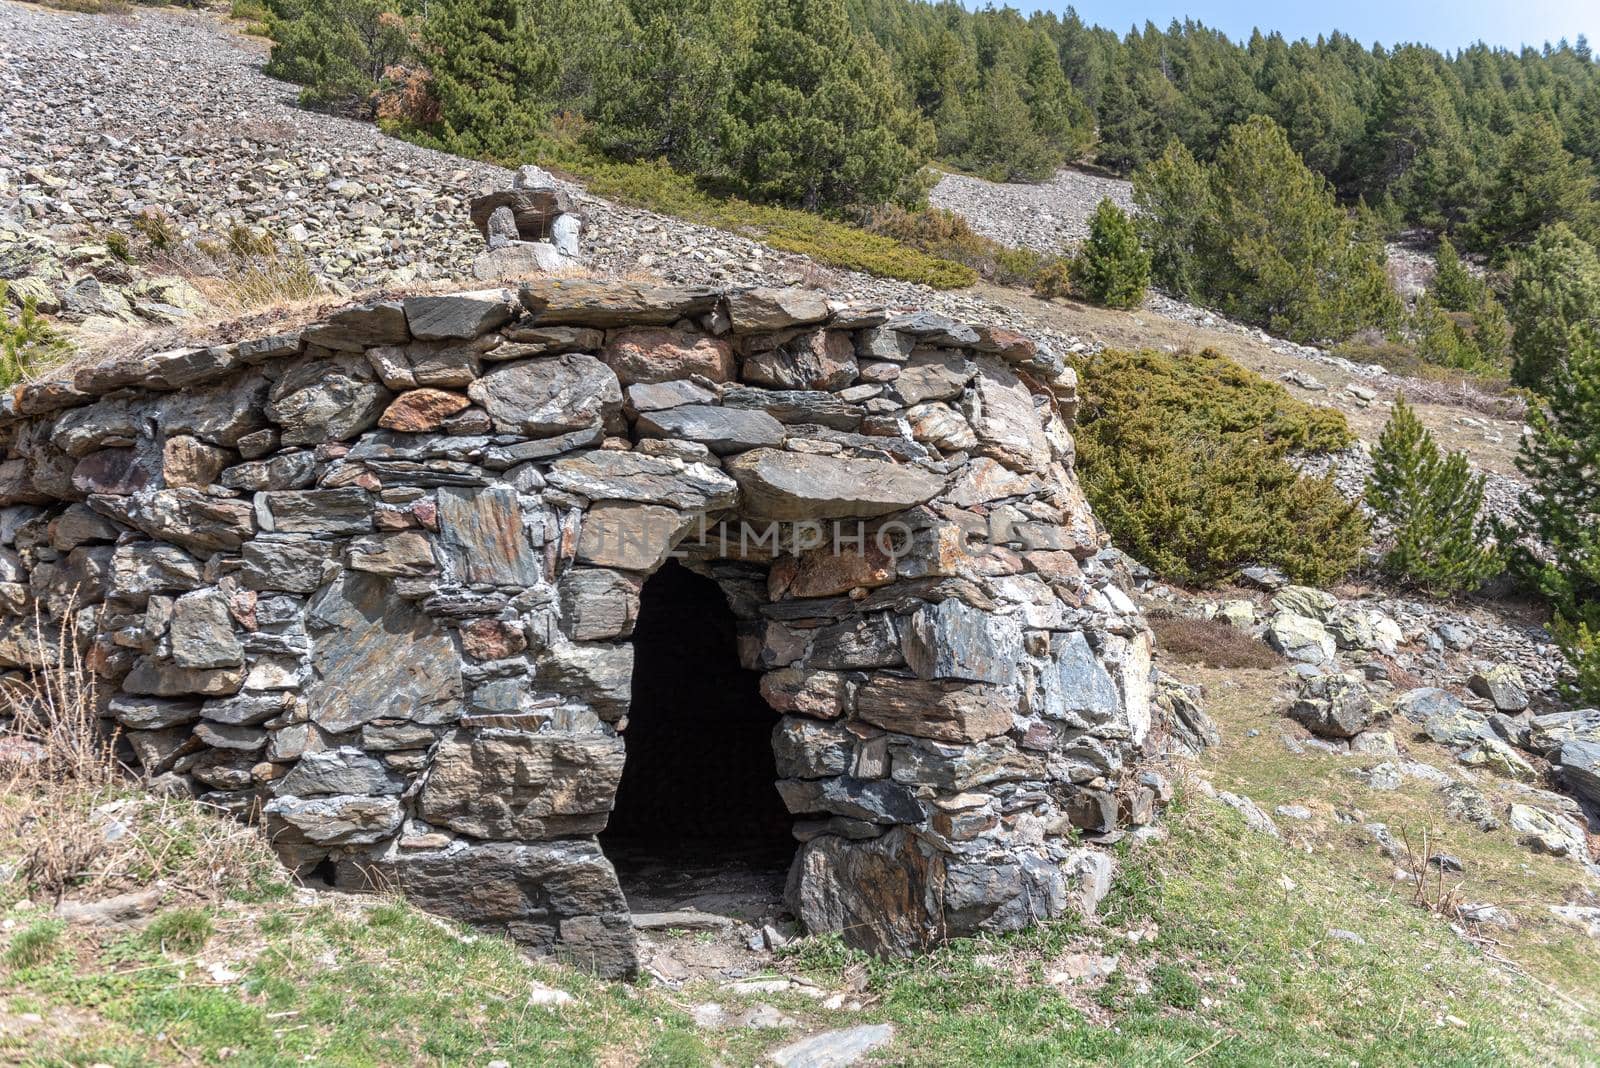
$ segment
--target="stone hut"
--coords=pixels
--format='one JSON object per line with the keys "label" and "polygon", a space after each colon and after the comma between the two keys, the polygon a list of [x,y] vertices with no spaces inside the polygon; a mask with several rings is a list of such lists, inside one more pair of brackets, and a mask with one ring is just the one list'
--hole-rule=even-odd
{"label": "stone hut", "polygon": [[1097,902],[1111,871],[1102,843],[1149,819],[1164,782],[1137,766],[1152,724],[1150,641],[1073,474],[1072,372],[1022,336],[929,314],[840,306],[804,290],[722,290],[547,279],[520,288],[366,302],[281,336],[121,358],[18,388],[0,404],[0,668],[14,675],[47,665],[64,630],[98,680],[105,715],[154,789],[184,792],[261,822],[288,866],[339,886],[396,886],[425,906],[615,976],[637,968],[628,904],[606,849],[625,830],[668,863],[685,837],[715,844],[774,834],[794,851],[786,900],[802,924],[878,952],[906,953],[956,935],[1011,930]]}

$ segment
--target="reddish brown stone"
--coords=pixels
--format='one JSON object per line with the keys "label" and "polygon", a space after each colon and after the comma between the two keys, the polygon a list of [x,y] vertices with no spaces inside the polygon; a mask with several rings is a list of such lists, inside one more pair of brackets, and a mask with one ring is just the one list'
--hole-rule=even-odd
{"label": "reddish brown stone", "polygon": [[774,710],[783,713],[794,713],[824,719],[835,719],[843,712],[847,691],[845,676],[831,671],[806,671],[800,668],[790,667],[768,672],[761,677],[760,694]]}
{"label": "reddish brown stone", "polygon": [[191,486],[201,488],[213,484],[232,458],[229,451],[208,444],[188,435],[176,435],[168,438],[163,447],[163,479],[168,487]]}
{"label": "reddish brown stone", "polygon": [[1007,704],[1003,690],[983,684],[957,684],[880,674],[871,678],[857,693],[857,714],[860,719],[889,731],[951,742],[973,742],[1005,733],[1012,725],[1012,709]]}
{"label": "reddish brown stone", "polygon": [[496,660],[511,656],[526,648],[526,639],[521,629],[514,624],[492,619],[478,619],[463,623],[460,628],[463,650],[471,657],[481,660]]}
{"label": "reddish brown stone", "polygon": [[379,420],[379,426],[392,430],[414,433],[436,430],[445,419],[469,407],[472,402],[464,395],[432,388],[422,388],[402,393],[391,402]]}
{"label": "reddish brown stone", "polygon": [[809,551],[799,556],[794,578],[789,582],[787,592],[794,597],[826,597],[848,592],[858,588],[874,588],[893,582],[896,573],[894,560],[879,547],[869,535],[864,546],[844,544],[836,548],[830,544]]}
{"label": "reddish brown stone", "polygon": [[1024,363],[1036,354],[1037,348],[1034,342],[1015,332],[997,327],[980,325],[975,328],[979,337],[978,350],[996,353],[1010,363]]}
{"label": "reddish brown stone", "polygon": [[730,344],[722,339],[665,328],[636,328],[617,331],[602,352],[602,359],[616,374],[621,384],[654,383],[683,379],[695,373],[716,382],[730,381],[735,375],[734,357]]}
{"label": "reddish brown stone", "polygon": [[134,449],[104,449],[87,455],[78,461],[71,478],[73,488],[84,493],[125,495],[134,494],[148,485],[150,476]]}

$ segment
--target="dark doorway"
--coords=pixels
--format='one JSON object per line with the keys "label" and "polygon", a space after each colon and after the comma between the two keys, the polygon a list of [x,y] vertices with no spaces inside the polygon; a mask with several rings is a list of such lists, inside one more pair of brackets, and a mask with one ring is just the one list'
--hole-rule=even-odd
{"label": "dark doorway", "polygon": [[[743,669],[738,661],[736,620],[717,583],[671,560],[645,583],[635,632],[632,699],[625,732],[626,759],[614,809],[602,841],[636,912],[683,907],[688,899],[716,884],[729,891],[727,876],[746,872],[765,896],[774,884],[781,893],[782,875],[794,853],[793,822],[775,788],[776,770],[770,735],[778,716],[759,695],[760,673]],[[714,903],[700,903],[703,911],[718,911]]]}

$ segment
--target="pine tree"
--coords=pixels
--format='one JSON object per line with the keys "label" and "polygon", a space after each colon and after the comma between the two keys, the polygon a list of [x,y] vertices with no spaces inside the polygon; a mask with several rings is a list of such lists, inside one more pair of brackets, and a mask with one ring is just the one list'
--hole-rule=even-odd
{"label": "pine tree", "polygon": [[1587,162],[1573,157],[1562,144],[1561,136],[1552,123],[1543,117],[1522,126],[1506,145],[1502,163],[1490,187],[1486,205],[1469,230],[1476,246],[1502,262],[1519,246],[1530,244],[1542,228],[1559,223],[1567,224],[1581,239],[1591,241],[1600,235],[1594,198],[1595,178]]}
{"label": "pine tree", "polygon": [[275,43],[264,71],[271,76],[303,85],[301,101],[305,105],[369,113],[367,102],[377,89],[386,69],[409,55],[408,26],[392,0],[271,0],[267,22]]}
{"label": "pine tree", "polygon": [[1162,290],[1182,299],[1193,299],[1199,288],[1198,258],[1202,226],[1210,212],[1210,189],[1204,169],[1182,142],[1171,141],[1162,155],[1137,170],[1133,176],[1133,197],[1139,210],[1134,222],[1141,242],[1151,255],[1153,279]]}
{"label": "pine tree", "polygon": [[1102,198],[1091,218],[1089,234],[1072,262],[1073,287],[1082,296],[1095,303],[1114,308],[1134,308],[1142,303],[1150,276],[1151,256],[1141,246],[1133,224],[1125,212],[1109,198]]}
{"label": "pine tree", "polygon": [[1532,486],[1522,499],[1522,531],[1545,548],[1547,555],[1522,554],[1523,569],[1554,607],[1553,629],[1577,678],[1572,684],[1574,700],[1600,703],[1600,482],[1595,473],[1600,470],[1600,327],[1574,327],[1569,333],[1566,358],[1553,368],[1546,382],[1547,400],[1529,411],[1529,432],[1523,440],[1517,464]]}
{"label": "pine tree", "polygon": [[1326,181],[1306,168],[1280,128],[1267,117],[1258,116],[1232,130],[1208,172],[1214,215],[1200,227],[1199,278],[1228,312],[1300,341],[1343,337],[1366,325],[1389,325],[1399,318],[1399,303],[1388,286],[1382,242],[1368,227],[1357,225],[1336,201]]}
{"label": "pine tree", "polygon": [[1027,103],[1023,99],[1019,82],[1009,70],[1000,67],[990,74],[987,86],[971,112],[968,143],[964,158],[968,165],[997,181],[1019,181],[1036,180],[1049,174],[1061,159],[1047,141],[1036,132]]}
{"label": "pine tree", "polygon": [[875,41],[856,32],[843,0],[774,0],[761,6],[762,17],[751,62],[731,102],[724,130],[727,166],[747,195],[813,210],[885,203],[902,196],[932,147],[933,129],[906,106],[906,96]]}
{"label": "pine tree", "polygon": [[559,69],[550,38],[537,32],[523,5],[516,0],[432,0],[424,26],[422,48],[430,72],[429,89],[440,105],[440,142],[455,152],[517,159],[543,131]]}
{"label": "pine tree", "polygon": [[1376,514],[1391,526],[1393,543],[1381,560],[1381,570],[1395,578],[1441,595],[1476,588],[1500,568],[1500,553],[1485,545],[1485,529],[1478,521],[1485,485],[1484,476],[1472,476],[1464,454],[1455,451],[1442,455],[1431,435],[1401,397],[1397,396],[1392,414],[1373,453],[1373,471],[1366,488],[1367,501]]}
{"label": "pine tree", "polygon": [[633,160],[665,159],[678,169],[692,173],[708,173],[716,166],[717,134],[738,77],[744,75],[757,25],[752,0],[630,0],[628,7],[631,17],[619,48],[612,50],[594,85],[595,143],[612,157]]}
{"label": "pine tree", "polygon": [[1512,381],[1527,388],[1541,390],[1567,359],[1572,327],[1600,319],[1600,254],[1562,223],[1543,229],[1530,247],[1514,260],[1507,310],[1512,329]]}
{"label": "pine tree", "polygon": [[1441,237],[1435,259],[1436,269],[1428,288],[1429,293],[1442,309],[1455,312],[1470,312],[1477,308],[1484,295],[1485,284],[1466,269],[1455,247],[1447,237]]}

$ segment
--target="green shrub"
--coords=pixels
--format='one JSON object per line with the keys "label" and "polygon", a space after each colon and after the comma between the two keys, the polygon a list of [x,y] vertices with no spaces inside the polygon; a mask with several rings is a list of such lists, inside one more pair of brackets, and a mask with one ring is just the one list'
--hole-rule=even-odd
{"label": "green shrub", "polygon": [[1392,544],[1381,559],[1380,568],[1391,577],[1437,594],[1449,594],[1476,588],[1501,568],[1502,557],[1479,518],[1483,500],[1485,477],[1471,475],[1464,453],[1442,454],[1430,434],[1403,399],[1397,396],[1392,414],[1373,453],[1373,471],[1366,488],[1367,499],[1374,512],[1392,526]]}
{"label": "green shrub", "polygon": [[1035,295],[1042,299],[1063,298],[1073,294],[1072,261],[1067,258],[1062,258],[1045,266],[1034,278],[1033,287]]}
{"label": "green shrub", "polygon": [[50,322],[37,312],[36,303],[32,298],[24,299],[16,310],[15,320],[5,315],[8,297],[8,285],[0,280],[0,387],[8,387],[24,379],[30,372],[68,355],[71,350],[67,341]]}
{"label": "green shrub", "polygon": [[116,231],[107,231],[102,236],[102,240],[111,256],[123,263],[130,263],[135,259],[130,239],[123,233]]}
{"label": "green shrub", "polygon": [[1079,421],[1092,422],[1124,415],[1158,412],[1166,421],[1227,436],[1250,435],[1287,450],[1308,452],[1335,451],[1348,447],[1354,439],[1342,414],[1335,409],[1318,407],[1297,400],[1281,386],[1263,378],[1216,351],[1208,349],[1198,353],[1170,354],[1147,350],[1138,352],[1109,350],[1079,359],[1078,368],[1085,381]]}
{"label": "green shrub", "polygon": [[965,219],[955,213],[932,207],[912,211],[897,205],[885,205],[870,213],[866,226],[871,233],[890,238],[930,255],[968,267],[985,280],[1004,286],[1031,286],[1042,271],[1050,265],[1053,258],[1025,248],[1010,248],[973,231]]}
{"label": "green shrub", "polygon": [[1115,308],[1133,308],[1142,304],[1150,276],[1150,254],[1143,249],[1131,220],[1110,198],[1102,198],[1091,218],[1089,234],[1072,261],[1071,277],[1074,290],[1093,303]]}
{"label": "green shrub", "polygon": [[1181,356],[1107,351],[1077,360],[1081,394],[1077,458],[1085,492],[1117,545],[1169,580],[1207,585],[1231,578],[1243,567],[1256,562],[1278,566],[1300,583],[1323,584],[1335,580],[1356,565],[1368,531],[1359,507],[1343,498],[1329,478],[1306,478],[1286,459],[1289,450],[1338,448],[1350,443],[1349,431],[1338,411],[1313,408],[1215,352]]}

